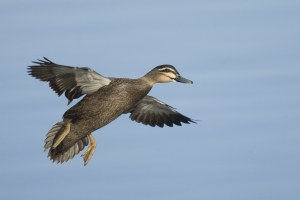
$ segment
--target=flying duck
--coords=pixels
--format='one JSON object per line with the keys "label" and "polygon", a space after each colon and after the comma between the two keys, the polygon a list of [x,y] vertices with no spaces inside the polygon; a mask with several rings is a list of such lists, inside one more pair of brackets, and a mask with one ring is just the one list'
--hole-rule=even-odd
{"label": "flying duck", "polygon": [[156,67],[142,77],[137,79],[119,78],[111,78],[105,77],[88,67],[73,67],[57,64],[44,57],[44,60],[32,61],[38,65],[28,66],[28,74],[42,81],[49,82],[49,85],[60,97],[64,92],[69,104],[75,99],[85,95],[80,101],[65,112],[63,116],[63,121],[56,123],[49,131],[46,136],[44,147],[45,151],[50,148],[48,155],[53,162],[61,163],[66,162],[71,159],[87,146],[87,150],[82,155],[84,161],[84,165],[88,164],[96,148],[96,142],[91,133],[108,124],[123,114],[131,113],[129,117],[134,121],[146,125],[163,127],[165,125],[172,127],[173,124],[181,126],[181,123],[196,123],[192,119],[179,113],[172,107],[151,96],[147,95],[155,83],[176,82],[187,83],[192,84],[192,81],[182,77],[176,69],[172,65],[164,64]]}

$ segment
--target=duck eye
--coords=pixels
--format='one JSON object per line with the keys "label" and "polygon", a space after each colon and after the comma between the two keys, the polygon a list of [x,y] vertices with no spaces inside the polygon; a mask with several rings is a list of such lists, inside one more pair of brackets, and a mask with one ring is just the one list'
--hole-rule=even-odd
{"label": "duck eye", "polygon": [[169,69],[166,69],[162,70],[162,72],[171,72],[171,70]]}

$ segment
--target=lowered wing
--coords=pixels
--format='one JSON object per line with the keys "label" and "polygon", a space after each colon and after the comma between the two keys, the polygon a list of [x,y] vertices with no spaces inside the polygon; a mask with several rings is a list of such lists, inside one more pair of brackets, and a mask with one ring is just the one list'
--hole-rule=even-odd
{"label": "lowered wing", "polygon": [[131,113],[130,118],[130,119],[139,123],[141,122],[145,125],[149,125],[153,127],[156,126],[162,127],[165,125],[172,127],[174,123],[176,125],[181,126],[181,123],[185,123],[189,124],[190,122],[195,123],[197,123],[190,118],[185,116],[178,112],[172,107],[166,104],[151,96],[146,95],[142,100],[141,100],[133,107],[125,113]]}

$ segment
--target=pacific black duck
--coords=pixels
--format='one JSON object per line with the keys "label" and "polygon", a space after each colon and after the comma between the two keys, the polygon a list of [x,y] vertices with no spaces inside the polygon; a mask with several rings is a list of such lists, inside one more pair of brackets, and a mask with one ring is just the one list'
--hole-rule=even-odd
{"label": "pacific black duck", "polygon": [[71,159],[81,151],[90,143],[87,150],[82,154],[85,166],[89,162],[96,148],[96,143],[91,133],[108,124],[124,113],[130,113],[131,120],[147,125],[163,127],[165,125],[172,127],[173,124],[181,126],[181,122],[189,124],[191,122],[195,123],[192,119],[183,115],[176,111],[170,106],[153,97],[147,95],[155,83],[176,82],[188,83],[192,84],[193,82],[182,77],[174,67],[170,65],[161,65],[154,68],[144,76],[138,79],[118,78],[108,78],[101,75],[92,69],[85,67],[72,67],[57,64],[44,57],[45,60],[32,61],[39,65],[28,66],[28,74],[40,80],[49,82],[49,85],[59,96],[65,92],[65,95],[68,100],[68,104],[74,99],[78,98],[83,95],[87,95],[63,114],[63,121],[56,123],[50,130],[46,136],[45,143],[45,151],[50,148],[48,155],[53,162],[61,163],[66,162]]}

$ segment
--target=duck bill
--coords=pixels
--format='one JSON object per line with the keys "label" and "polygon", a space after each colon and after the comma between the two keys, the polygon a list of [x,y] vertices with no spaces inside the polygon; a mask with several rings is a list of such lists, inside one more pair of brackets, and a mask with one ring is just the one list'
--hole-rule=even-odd
{"label": "duck bill", "polygon": [[174,80],[177,82],[185,83],[189,84],[193,84],[193,81],[190,80],[185,78],[180,75],[178,75]]}

